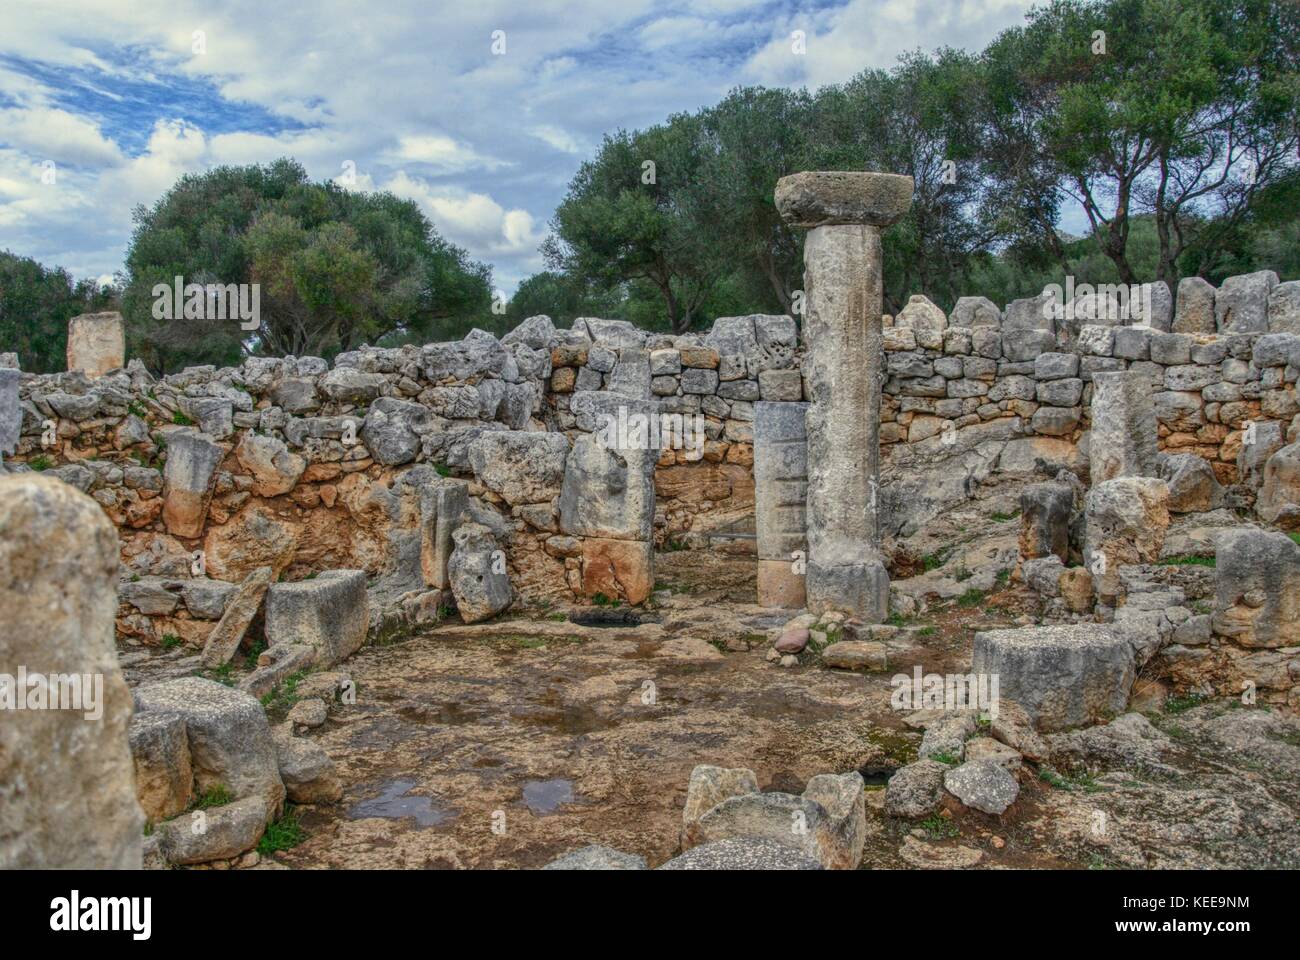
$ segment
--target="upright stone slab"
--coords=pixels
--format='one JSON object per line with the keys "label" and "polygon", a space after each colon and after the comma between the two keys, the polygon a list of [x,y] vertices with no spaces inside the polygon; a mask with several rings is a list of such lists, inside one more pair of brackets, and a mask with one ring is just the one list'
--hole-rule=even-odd
{"label": "upright stone slab", "polygon": [[[137,801],[128,730],[132,714],[131,697],[119,670],[114,644],[119,554],[117,535],[98,503],[53,477],[29,473],[0,477],[0,688],[0,811],[0,868],[140,869],[144,817]],[[75,684],[91,698],[69,701]],[[19,697],[26,708],[16,710]]]}
{"label": "upright stone slab", "polygon": [[1268,304],[1270,295],[1278,283],[1278,277],[1273,271],[1265,270],[1227,278],[1215,294],[1215,314],[1217,330],[1221,333],[1263,333],[1268,331]]}
{"label": "upright stone slab", "polygon": [[754,471],[758,566],[758,602],[759,606],[798,609],[806,604],[805,575],[807,552],[806,506],[807,492],[807,442],[805,421],[807,404],[794,402],[757,402],[755,406],[754,435]]}
{"label": "upright stone slab", "polygon": [[369,625],[369,612],[365,572],[360,570],[329,570],[309,580],[271,584],[266,596],[265,631],[268,646],[289,643],[310,645],[317,649],[319,666],[331,666],[351,655],[364,644]]}
{"label": "upright stone slab", "polygon": [[452,535],[466,513],[469,505],[467,486],[459,481],[446,480],[436,485],[422,488],[420,495],[421,511],[421,570],[426,586],[440,590],[449,588],[448,562],[453,549]]}
{"label": "upright stone slab", "polygon": [[882,335],[881,229],[898,221],[911,205],[912,178],[888,174],[853,172],[805,172],[782,178],[776,187],[776,205],[787,223],[810,230],[805,243],[804,368],[812,399],[806,418],[808,445],[808,491],[807,508],[809,556],[806,586],[810,611],[841,610],[868,622],[880,622],[888,615],[888,578],[879,549],[879,434],[881,391]]}
{"label": "upright stone slab", "polygon": [[91,377],[98,377],[108,372],[125,366],[125,343],[123,319],[119,312],[103,312],[76,316],[69,321],[67,344],[67,367],[69,371],[81,371]]}
{"label": "upright stone slab", "polygon": [[1177,290],[1176,309],[1172,327],[1173,332],[1186,334],[1197,333],[1215,333],[1217,329],[1215,314],[1215,301],[1216,291],[1214,286],[1199,276],[1189,276],[1180,280]]}
{"label": "upright stone slab", "polygon": [[7,455],[11,455],[16,449],[20,438],[22,421],[22,411],[19,401],[18,387],[21,374],[17,369],[0,367],[0,459]]}
{"label": "upright stone slab", "polygon": [[1089,449],[1092,484],[1120,477],[1159,475],[1157,418],[1151,392],[1150,378],[1141,371],[1128,370],[1093,374],[1094,391],[1091,409],[1092,423]]}
{"label": "upright stone slab", "polygon": [[164,496],[163,519],[169,533],[182,538],[196,538],[203,534],[208,509],[216,480],[217,470],[225,454],[225,450],[204,433],[182,430],[167,434],[167,460],[164,471]]}

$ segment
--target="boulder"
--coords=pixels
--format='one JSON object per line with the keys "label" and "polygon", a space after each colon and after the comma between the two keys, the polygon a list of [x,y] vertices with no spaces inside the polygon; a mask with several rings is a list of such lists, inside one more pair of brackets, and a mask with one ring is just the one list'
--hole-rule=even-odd
{"label": "boulder", "polygon": [[1279,449],[1270,456],[1265,465],[1263,473],[1263,481],[1255,507],[1262,519],[1288,530],[1300,530],[1300,441]]}
{"label": "boulder", "polygon": [[335,765],[322,748],[307,740],[293,737],[291,732],[281,727],[273,733],[279,771],[285,786],[288,798],[291,802],[305,804],[332,803],[342,799],[342,785]]}
{"label": "boulder", "polygon": [[167,862],[183,865],[231,859],[253,848],[258,842],[272,816],[267,801],[261,796],[251,796],[227,804],[194,811],[158,826],[161,853]]}
{"label": "boulder", "polygon": [[179,715],[184,721],[196,792],[200,795],[221,786],[238,800],[257,798],[261,802],[265,825],[280,811],[286,790],[280,777],[270,728],[262,704],[249,694],[200,677],[184,677],[145,683],[135,689],[134,698],[139,711]]}
{"label": "boulder", "polygon": [[430,408],[420,404],[389,397],[378,398],[368,409],[360,433],[360,438],[375,461],[386,466],[398,466],[414,461],[422,450],[422,435],[428,431],[432,418]]}
{"label": "boulder", "polygon": [[1121,713],[1127,705],[1137,668],[1133,644],[1121,628],[1099,624],[1076,624],[982,631],[975,634],[972,672],[999,677],[999,697],[1009,698],[1021,707],[1031,724],[1039,731],[1057,731],[1096,722]]}
{"label": "boulder", "polygon": [[887,815],[911,819],[921,819],[929,816],[939,809],[944,777],[949,768],[948,764],[929,759],[921,759],[898,769],[890,778],[885,789],[884,811]]}
{"label": "boulder", "polygon": [[505,557],[491,531],[479,523],[466,523],[459,526],[453,534],[454,547],[448,562],[449,584],[463,622],[473,623],[488,619],[510,606],[515,596],[505,565]]}
{"label": "boulder", "polygon": [[1169,494],[1167,506],[1170,513],[1187,513],[1204,512],[1216,509],[1222,505],[1223,491],[1209,462],[1194,454],[1161,454],[1159,458],[1159,475],[1168,484]]}
{"label": "boulder", "polygon": [[265,632],[268,645],[303,644],[316,648],[318,664],[322,667],[332,666],[354,653],[364,644],[370,624],[365,572],[360,570],[329,570],[305,580],[271,584],[266,597]]}
{"label": "boulder", "polygon": [[114,642],[119,554],[115,529],[95,501],[58,480],[34,472],[0,476],[0,672],[9,677],[8,697],[23,696],[28,707],[51,703],[57,689],[60,709],[3,709],[0,724],[0,869],[140,869],[144,818],[137,800],[128,729],[132,714],[130,694],[120,672]]}
{"label": "boulder", "polygon": [[1019,787],[1014,776],[1001,764],[990,759],[969,761],[957,767],[949,769],[944,776],[944,788],[959,799],[964,805],[991,815],[1002,815],[1018,797]]}
{"label": "boulder", "polygon": [[525,431],[500,431],[482,434],[468,446],[470,464],[478,481],[512,505],[548,502],[560,494],[568,451],[568,442],[563,434]]}
{"label": "boulder", "polygon": [[1248,648],[1270,648],[1294,646],[1300,638],[1300,547],[1283,533],[1246,528],[1224,532],[1216,543],[1215,593],[1212,625],[1215,633]]}

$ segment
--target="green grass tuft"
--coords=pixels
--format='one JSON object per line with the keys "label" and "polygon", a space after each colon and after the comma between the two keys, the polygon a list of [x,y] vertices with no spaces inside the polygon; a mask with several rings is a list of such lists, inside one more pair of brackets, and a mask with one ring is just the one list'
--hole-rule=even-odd
{"label": "green grass tuft", "polygon": [[294,848],[306,839],[306,833],[300,821],[296,808],[287,805],[281,817],[269,825],[257,845],[257,852],[263,856]]}

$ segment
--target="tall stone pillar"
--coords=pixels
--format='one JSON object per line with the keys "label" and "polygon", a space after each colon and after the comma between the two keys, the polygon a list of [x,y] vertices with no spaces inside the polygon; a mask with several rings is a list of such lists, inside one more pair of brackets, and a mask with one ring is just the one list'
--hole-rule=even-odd
{"label": "tall stone pillar", "polygon": [[69,322],[67,344],[67,367],[69,371],[82,371],[88,376],[94,378],[125,366],[125,343],[123,317],[115,311],[74,316]]}
{"label": "tall stone pillar", "polygon": [[[14,453],[20,440],[22,413],[18,393],[20,370],[0,366],[0,463],[2,464],[5,457]],[[0,471],[5,469],[0,465]]]}
{"label": "tall stone pillar", "polygon": [[754,405],[754,460],[755,506],[758,564],[758,605],[766,607],[797,609],[805,606],[807,467],[806,416],[807,404],[799,402],[759,402]]}
{"label": "tall stone pillar", "polygon": [[1095,484],[1120,477],[1146,476],[1153,477],[1159,475],[1158,426],[1149,375],[1137,370],[1094,373],[1089,449],[1091,480]]}
{"label": "tall stone pillar", "polygon": [[879,548],[879,436],[882,348],[882,264],[880,230],[900,220],[910,205],[914,183],[910,177],[868,172],[805,172],[781,178],[775,191],[776,206],[787,223],[810,230],[805,243],[804,369],[812,399],[807,415],[808,459],[807,519],[809,551],[806,586],[808,610],[817,613],[838,609],[869,622],[880,622],[888,615],[888,578]]}

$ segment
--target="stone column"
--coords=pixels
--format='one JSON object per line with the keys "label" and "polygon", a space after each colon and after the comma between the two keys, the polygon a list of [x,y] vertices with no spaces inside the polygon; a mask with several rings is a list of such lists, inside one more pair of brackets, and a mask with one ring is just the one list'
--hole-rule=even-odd
{"label": "stone column", "polygon": [[136,797],[134,765],[127,738],[133,700],[119,670],[114,643],[119,554],[117,534],[98,503],[54,477],[27,473],[0,477],[0,694],[0,868],[140,869],[144,818]]}
{"label": "stone column", "polygon": [[757,402],[754,407],[754,458],[755,508],[758,558],[758,605],[766,607],[800,609],[806,604],[805,576],[807,552],[806,523],[807,475],[806,404],[798,402]]}
{"label": "stone column", "polygon": [[123,318],[120,313],[110,312],[78,315],[69,321],[67,345],[67,365],[69,371],[81,371],[92,377],[99,377],[112,370],[125,367],[125,344]]}
{"label": "stone column", "polygon": [[880,622],[888,615],[888,578],[879,549],[879,436],[882,348],[882,267],[880,230],[900,220],[910,205],[914,182],[907,176],[863,172],[805,172],[782,178],[776,188],[776,206],[787,223],[809,229],[805,244],[804,370],[812,399],[807,415],[808,459],[807,513],[809,554],[806,588],[809,611],[841,610],[869,622]]}
{"label": "stone column", "polygon": [[[22,414],[18,391],[20,371],[0,365],[0,464],[2,464],[5,456],[12,455],[16,449],[21,436]],[[5,468],[0,465],[0,472]]]}

